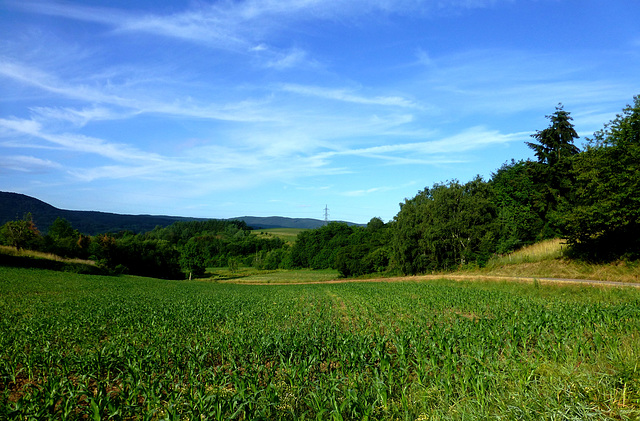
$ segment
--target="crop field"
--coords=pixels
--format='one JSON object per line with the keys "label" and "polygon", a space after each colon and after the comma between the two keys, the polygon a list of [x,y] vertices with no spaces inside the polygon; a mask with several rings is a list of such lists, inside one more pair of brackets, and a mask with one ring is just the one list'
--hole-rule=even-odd
{"label": "crop field", "polygon": [[640,415],[640,290],[627,288],[451,281],[285,285],[245,285],[196,281],[167,281],[129,276],[107,277],[0,266],[0,419],[233,420],[305,420],[554,419],[637,419]]}

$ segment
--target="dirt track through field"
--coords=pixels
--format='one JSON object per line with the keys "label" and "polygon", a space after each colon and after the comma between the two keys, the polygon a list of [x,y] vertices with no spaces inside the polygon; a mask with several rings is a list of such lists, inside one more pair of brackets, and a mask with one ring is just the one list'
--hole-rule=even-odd
{"label": "dirt track through field", "polygon": [[314,284],[332,284],[343,283],[366,282],[415,282],[440,279],[448,279],[457,281],[472,280],[501,281],[530,282],[536,281],[543,283],[570,284],[584,284],[596,286],[607,286],[640,288],[640,283],[582,279],[531,277],[499,276],[493,275],[461,275],[453,274],[449,275],[443,274],[441,275],[424,275],[400,277],[362,279],[337,279],[326,281],[298,282],[281,283],[245,282],[238,282],[243,284],[266,285],[291,285]]}
{"label": "dirt track through field", "polygon": [[640,283],[598,280],[561,278],[535,277],[516,277],[506,276],[484,275],[446,275],[442,276],[434,275],[428,275],[423,279],[446,279],[461,280],[472,279],[502,281],[535,282],[533,281],[536,280],[546,283],[570,283],[596,285],[609,286],[623,286],[640,288]]}

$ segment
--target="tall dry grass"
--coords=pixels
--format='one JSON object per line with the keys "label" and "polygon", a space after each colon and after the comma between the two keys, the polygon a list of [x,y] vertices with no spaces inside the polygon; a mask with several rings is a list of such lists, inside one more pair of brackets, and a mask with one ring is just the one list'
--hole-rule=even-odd
{"label": "tall dry grass", "polygon": [[484,268],[477,271],[484,275],[552,278],[583,279],[626,282],[640,282],[640,265],[636,262],[619,261],[603,264],[595,264],[566,258],[567,245],[560,239],[552,239],[543,241],[524,248],[507,255],[493,257]]}
{"label": "tall dry grass", "polygon": [[47,253],[31,250],[22,249],[18,250],[17,248],[9,246],[4,246],[0,245],[0,254],[3,254],[13,256],[34,258],[52,260],[67,263],[73,263],[91,265],[95,265],[95,261],[91,260],[65,258],[51,253]]}
{"label": "tall dry grass", "polygon": [[566,245],[562,239],[549,239],[523,248],[509,254],[495,257],[488,262],[488,265],[497,265],[531,263],[545,261],[564,257],[566,250]]}

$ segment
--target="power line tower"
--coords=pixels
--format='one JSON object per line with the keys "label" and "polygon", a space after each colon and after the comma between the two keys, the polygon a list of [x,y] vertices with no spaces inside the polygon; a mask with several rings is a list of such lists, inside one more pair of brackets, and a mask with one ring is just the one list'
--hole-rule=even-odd
{"label": "power line tower", "polygon": [[327,225],[329,221],[329,210],[327,206],[328,205],[325,205],[324,212],[324,224]]}

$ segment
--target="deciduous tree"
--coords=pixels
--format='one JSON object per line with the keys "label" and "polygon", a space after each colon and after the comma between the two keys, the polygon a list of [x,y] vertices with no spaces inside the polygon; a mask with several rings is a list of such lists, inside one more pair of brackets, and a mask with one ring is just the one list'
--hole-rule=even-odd
{"label": "deciduous tree", "polygon": [[202,277],[205,273],[206,256],[204,246],[198,242],[196,238],[192,238],[180,249],[180,265],[183,271],[188,274],[189,280],[193,276],[198,277]]}
{"label": "deciduous tree", "polygon": [[393,243],[393,256],[400,269],[405,273],[414,274],[432,270],[448,269],[468,263],[484,264],[495,250],[496,234],[496,209],[491,188],[478,176],[477,178],[465,184],[454,181],[444,184],[437,184],[418,193],[416,197],[405,201],[395,219]]}
{"label": "deciduous tree", "polygon": [[621,257],[640,258],[640,96],[635,96],[633,105],[629,105],[601,131],[597,132],[584,152],[577,156],[575,160],[576,187],[575,202],[566,218],[565,227],[568,242],[579,255],[592,259],[603,260],[617,259]]}
{"label": "deciduous tree", "polygon": [[499,236],[496,253],[507,253],[523,246],[531,244],[545,236],[544,229],[546,222],[546,206],[544,194],[539,189],[534,179],[534,163],[530,161],[513,161],[506,163],[493,174],[489,184],[494,192],[495,202],[497,210]]}
{"label": "deciduous tree", "polygon": [[40,233],[33,220],[32,215],[29,213],[24,216],[23,220],[11,221],[4,224],[0,230],[0,235],[3,239],[3,242],[7,245],[15,247],[19,250],[25,248],[33,248],[40,237]]}

